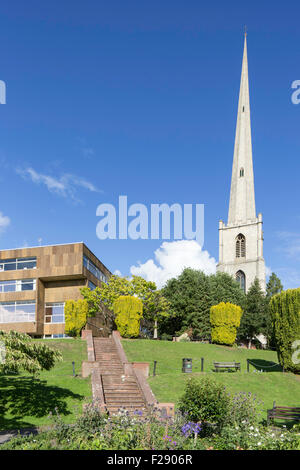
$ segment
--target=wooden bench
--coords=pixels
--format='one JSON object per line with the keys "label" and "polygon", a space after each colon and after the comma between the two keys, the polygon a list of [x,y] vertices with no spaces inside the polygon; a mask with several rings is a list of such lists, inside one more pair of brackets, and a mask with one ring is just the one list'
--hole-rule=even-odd
{"label": "wooden bench", "polygon": [[273,421],[276,419],[290,420],[295,421],[300,421],[300,407],[288,407],[276,406],[276,405],[275,401],[273,404],[273,408],[269,410],[267,410],[267,423],[268,425]]}
{"label": "wooden bench", "polygon": [[228,371],[234,369],[235,371],[240,370],[241,370],[241,366],[240,363],[234,362],[214,362],[215,371],[217,372],[220,370],[226,370]]}

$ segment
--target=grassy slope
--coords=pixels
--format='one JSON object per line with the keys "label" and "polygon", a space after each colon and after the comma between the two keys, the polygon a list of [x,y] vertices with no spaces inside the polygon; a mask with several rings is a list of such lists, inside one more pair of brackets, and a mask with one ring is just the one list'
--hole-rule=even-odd
{"label": "grassy slope", "polygon": [[79,377],[73,377],[72,361],[75,361],[75,370],[76,374],[81,374],[81,363],[87,357],[85,341],[69,339],[57,340],[36,340],[43,341],[50,347],[59,349],[63,355],[63,362],[57,363],[55,367],[49,371],[44,371],[40,373],[39,377],[36,381],[29,375],[24,373],[17,376],[10,377],[0,376],[0,429],[17,429],[23,427],[49,425],[50,423],[48,416],[50,412],[55,412],[55,408],[64,418],[65,422],[72,422],[78,412],[82,412],[82,404],[84,399],[91,396],[90,380]]}
{"label": "grassy slope", "polygon": [[[300,406],[300,378],[292,374],[282,373],[279,366],[269,369],[265,368],[277,361],[276,353],[272,351],[252,350],[197,343],[176,343],[165,341],[141,340],[123,340],[123,346],[129,360],[150,362],[150,372],[152,376],[153,361],[157,359],[157,376],[148,378],[150,385],[158,400],[162,402],[177,402],[184,389],[185,380],[192,375],[197,376],[201,375],[200,368],[200,358],[204,357],[204,373],[208,374],[225,385],[230,392],[250,392],[256,394],[258,399],[263,402],[262,407],[264,418],[266,409],[271,408],[274,400],[278,405],[295,406]],[[216,373],[212,371],[213,360],[218,361],[232,361],[241,362],[241,372],[231,373],[224,372]],[[181,373],[182,358],[193,358],[193,374],[185,374]],[[250,373],[247,373],[247,358],[251,359],[258,367],[256,369],[250,365]],[[260,368],[275,372],[259,372]]]}

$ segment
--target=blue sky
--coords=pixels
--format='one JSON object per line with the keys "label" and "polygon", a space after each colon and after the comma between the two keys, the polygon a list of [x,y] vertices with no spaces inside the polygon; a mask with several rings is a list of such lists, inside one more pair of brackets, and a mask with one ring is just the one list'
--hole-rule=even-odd
{"label": "blue sky", "polygon": [[[264,254],[267,266],[278,274],[286,288],[300,286],[300,227],[299,196],[300,106],[291,103],[291,83],[300,78],[300,57],[299,2],[178,1],[120,1],[11,1],[1,5],[0,26],[1,56],[0,78],[7,85],[7,103],[0,106],[0,176],[1,186],[0,247],[7,248],[44,244],[84,241],[109,269],[129,275],[131,266],[151,260],[161,244],[162,240],[99,240],[96,236],[96,207],[102,203],[116,204],[119,195],[127,194],[129,203],[205,203],[205,249],[211,257],[218,258],[218,219],[227,220],[228,204],[243,43],[243,28],[247,23],[251,114],[257,213],[262,211],[264,219]],[[173,251],[166,248],[158,253],[156,264]]]}

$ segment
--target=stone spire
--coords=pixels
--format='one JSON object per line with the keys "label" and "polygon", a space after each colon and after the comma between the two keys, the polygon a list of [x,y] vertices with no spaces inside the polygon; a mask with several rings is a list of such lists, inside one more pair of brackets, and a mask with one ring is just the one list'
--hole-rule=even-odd
{"label": "stone spire", "polygon": [[252,153],[251,130],[248,73],[247,48],[247,40],[245,32],[244,49],[241,78],[235,141],[234,152],[229,209],[228,220],[228,224],[242,224],[256,219],[254,184]]}

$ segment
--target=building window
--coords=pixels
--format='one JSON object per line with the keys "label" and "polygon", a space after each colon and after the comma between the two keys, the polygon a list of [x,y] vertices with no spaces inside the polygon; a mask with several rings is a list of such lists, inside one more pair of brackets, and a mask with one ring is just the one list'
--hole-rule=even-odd
{"label": "building window", "polygon": [[243,271],[239,270],[236,274],[236,279],[239,284],[241,289],[245,292],[246,286],[245,275]]}
{"label": "building window", "polygon": [[31,257],[29,258],[18,258],[12,259],[0,260],[0,272],[7,271],[17,270],[34,269],[36,268],[36,259],[35,257]]}
{"label": "building window", "polygon": [[58,339],[67,338],[71,339],[71,337],[65,334],[47,334],[42,337],[45,339]]}
{"label": "building window", "polygon": [[16,280],[0,281],[0,293],[9,292],[13,292],[31,290],[36,290],[36,280],[34,279],[24,279],[20,280]]}
{"label": "building window", "polygon": [[239,234],[236,238],[236,258],[245,258],[246,256],[246,243],[245,236],[241,234]]}
{"label": "building window", "polygon": [[83,258],[83,264],[95,277],[101,281],[106,283],[107,281],[107,279],[103,272],[92,263],[92,261],[84,255]]}
{"label": "building window", "polygon": [[10,323],[31,322],[35,322],[35,301],[21,301],[19,302],[0,302],[0,323]]}
{"label": "building window", "polygon": [[64,323],[65,321],[64,308],[64,303],[46,303],[45,306],[45,322],[46,324],[53,323]]}
{"label": "building window", "polygon": [[89,280],[88,283],[88,287],[92,290],[96,289],[97,286],[92,282]]}
{"label": "building window", "polygon": [[240,177],[244,177],[244,168],[241,168],[240,171]]}

